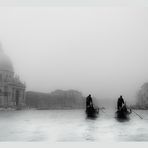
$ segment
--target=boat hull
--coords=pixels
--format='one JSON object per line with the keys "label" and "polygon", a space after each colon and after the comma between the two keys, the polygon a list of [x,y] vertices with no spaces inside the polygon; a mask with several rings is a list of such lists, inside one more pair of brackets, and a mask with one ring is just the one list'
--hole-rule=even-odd
{"label": "boat hull", "polygon": [[87,110],[86,108],[86,113],[87,117],[94,118],[98,117],[99,112],[99,108],[96,109],[92,108],[88,108]]}
{"label": "boat hull", "polygon": [[127,119],[128,121],[130,113],[129,111],[116,111],[116,118],[119,119],[125,119],[126,120]]}

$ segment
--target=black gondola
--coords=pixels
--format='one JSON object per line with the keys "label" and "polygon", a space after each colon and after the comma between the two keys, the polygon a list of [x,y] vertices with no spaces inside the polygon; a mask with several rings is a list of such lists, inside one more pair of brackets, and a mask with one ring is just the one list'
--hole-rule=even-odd
{"label": "black gondola", "polygon": [[96,118],[98,116],[99,112],[99,108],[94,108],[94,107],[91,95],[89,93],[89,95],[86,99],[86,113],[87,117],[92,118]]}
{"label": "black gondola", "polygon": [[99,112],[99,108],[96,108],[90,107],[86,109],[86,111],[87,117],[94,118],[96,118],[98,116]]}
{"label": "black gondola", "polygon": [[123,105],[123,107],[119,110],[116,111],[116,118],[119,119],[123,120],[121,119],[125,120],[123,119],[127,120],[130,119],[129,116],[130,115],[132,111],[130,110],[129,112],[128,110],[126,106],[127,105]]}

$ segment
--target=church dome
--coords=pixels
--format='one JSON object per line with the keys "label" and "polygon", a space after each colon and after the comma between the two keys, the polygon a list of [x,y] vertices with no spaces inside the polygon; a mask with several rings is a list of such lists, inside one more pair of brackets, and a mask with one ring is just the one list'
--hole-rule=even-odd
{"label": "church dome", "polygon": [[0,51],[0,71],[6,71],[4,70],[11,72],[13,72],[13,66],[11,61],[9,57],[6,55],[5,54],[2,50],[1,48]]}

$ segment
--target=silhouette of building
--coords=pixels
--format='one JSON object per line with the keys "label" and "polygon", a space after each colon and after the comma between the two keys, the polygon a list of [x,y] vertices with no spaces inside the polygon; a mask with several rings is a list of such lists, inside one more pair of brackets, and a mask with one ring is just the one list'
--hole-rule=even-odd
{"label": "silhouette of building", "polygon": [[16,107],[20,107],[20,108],[25,106],[25,84],[21,82],[18,76],[16,76],[14,71],[12,63],[8,56],[4,53],[1,46],[0,47],[0,107],[10,107],[14,108]]}

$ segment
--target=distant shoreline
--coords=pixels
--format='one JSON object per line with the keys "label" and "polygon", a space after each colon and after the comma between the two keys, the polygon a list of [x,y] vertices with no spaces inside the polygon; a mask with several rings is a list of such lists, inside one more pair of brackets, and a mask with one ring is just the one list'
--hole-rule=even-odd
{"label": "distant shoreline", "polygon": [[[60,111],[65,110],[84,110],[85,112],[85,108],[26,108],[28,107],[20,109],[12,108],[0,108],[0,111],[22,111],[25,110],[23,111],[28,110],[62,110]],[[131,107],[132,110],[148,110],[148,109],[144,108],[139,108]]]}
{"label": "distant shoreline", "polygon": [[0,108],[0,111],[14,111],[27,110],[85,110],[85,108],[62,108],[64,109],[60,108],[25,108],[21,109],[11,108]]}

